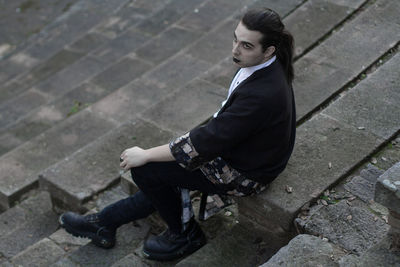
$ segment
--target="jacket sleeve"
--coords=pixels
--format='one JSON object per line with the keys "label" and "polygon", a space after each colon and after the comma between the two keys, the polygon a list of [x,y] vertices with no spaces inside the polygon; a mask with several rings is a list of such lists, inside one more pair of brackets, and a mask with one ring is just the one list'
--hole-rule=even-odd
{"label": "jacket sleeve", "polygon": [[238,144],[251,137],[259,127],[265,125],[268,119],[269,115],[268,109],[265,97],[259,97],[255,95],[236,95],[231,104],[216,117],[212,119],[206,124],[195,129],[171,142],[170,145],[171,151],[177,161],[186,168],[193,169],[204,163],[232,150]]}

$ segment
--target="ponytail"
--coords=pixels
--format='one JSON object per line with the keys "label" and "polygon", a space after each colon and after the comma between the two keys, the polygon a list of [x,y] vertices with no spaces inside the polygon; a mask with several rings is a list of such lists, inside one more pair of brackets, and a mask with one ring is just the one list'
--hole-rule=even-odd
{"label": "ponytail", "polygon": [[276,50],[276,54],[277,58],[278,58],[283,66],[286,76],[286,78],[289,84],[291,84],[294,78],[293,58],[294,44],[294,39],[293,37],[288,31],[284,30],[281,35],[281,40],[279,45]]}
{"label": "ponytail", "polygon": [[243,16],[241,21],[245,25],[247,29],[261,32],[263,35],[261,42],[264,51],[270,46],[275,46],[275,53],[278,59],[281,63],[285,72],[286,77],[288,84],[291,84],[294,78],[293,58],[294,50],[294,38],[285,28],[278,14],[274,11],[267,8],[250,10]]}

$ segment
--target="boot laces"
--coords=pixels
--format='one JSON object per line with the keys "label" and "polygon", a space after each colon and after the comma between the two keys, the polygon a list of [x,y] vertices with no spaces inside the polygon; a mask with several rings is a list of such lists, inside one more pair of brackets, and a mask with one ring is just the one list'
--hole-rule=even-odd
{"label": "boot laces", "polygon": [[85,219],[90,223],[98,223],[100,221],[98,216],[95,212],[95,214],[90,214],[85,216]]}

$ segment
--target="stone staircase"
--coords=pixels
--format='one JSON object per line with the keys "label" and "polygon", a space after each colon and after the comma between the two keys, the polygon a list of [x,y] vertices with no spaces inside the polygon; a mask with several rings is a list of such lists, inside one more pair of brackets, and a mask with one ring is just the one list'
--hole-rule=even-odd
{"label": "stone staircase", "polygon": [[[45,266],[155,266],[165,265],[196,266],[253,266],[262,264],[294,236],[293,221],[303,206],[317,198],[327,189],[346,177],[399,134],[400,116],[398,106],[400,102],[398,75],[399,56],[397,52],[400,38],[398,12],[400,4],[389,0],[326,1],[274,0],[195,0],[191,1],[177,0],[126,0],[110,1],[82,0],[76,2],[64,13],[0,61],[0,190],[1,224],[0,265]],[[231,34],[242,10],[259,6],[268,6],[281,14],[287,27],[294,34],[296,42],[295,82],[294,87],[297,102],[298,124],[297,144],[287,169],[266,192],[258,196],[237,200],[238,204],[229,208],[230,215],[219,214],[202,223],[210,243],[182,261],[162,264],[143,259],[140,252],[142,240],[150,234],[159,232],[161,227],[157,216],[125,226],[118,230],[118,244],[114,250],[100,250],[83,239],[72,238],[58,227],[56,212],[66,209],[89,213],[125,196],[133,190],[121,177],[118,156],[123,149],[134,144],[145,147],[161,144],[203,122],[216,111],[226,96],[226,89],[235,70],[230,59]],[[293,188],[292,194],[286,191],[287,186]]]}

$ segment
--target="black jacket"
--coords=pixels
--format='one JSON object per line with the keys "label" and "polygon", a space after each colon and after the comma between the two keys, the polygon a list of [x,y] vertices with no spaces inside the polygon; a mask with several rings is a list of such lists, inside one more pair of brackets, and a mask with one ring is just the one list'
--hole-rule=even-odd
{"label": "black jacket", "polygon": [[223,159],[232,167],[248,178],[259,182],[266,183],[270,182],[285,168],[293,149],[295,138],[296,121],[294,97],[292,87],[286,81],[285,75],[280,63],[277,60],[269,66],[255,72],[237,87],[219,112],[217,117],[212,119],[206,124],[192,130],[189,135],[194,147],[203,160],[211,160],[219,156]]}

